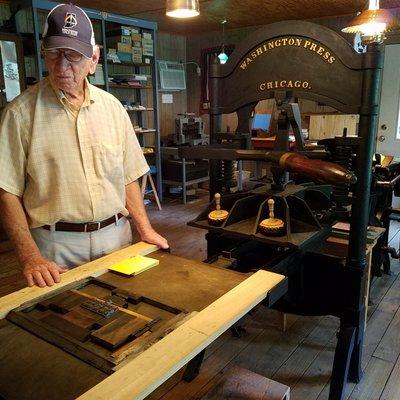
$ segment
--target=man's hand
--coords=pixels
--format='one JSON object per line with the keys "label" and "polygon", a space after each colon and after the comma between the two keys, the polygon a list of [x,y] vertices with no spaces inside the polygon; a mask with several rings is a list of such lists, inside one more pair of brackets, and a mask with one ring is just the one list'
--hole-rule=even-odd
{"label": "man's hand", "polygon": [[126,185],[126,206],[134,222],[136,228],[142,240],[150,244],[154,244],[163,249],[168,249],[169,245],[166,239],[160,235],[152,228],[146,212],[140,187],[137,180]]}
{"label": "man's hand", "polygon": [[30,287],[36,285],[40,287],[52,286],[56,283],[59,283],[61,279],[60,274],[67,271],[68,269],[63,268],[51,261],[43,257],[35,257],[31,258],[23,263],[23,273]]}
{"label": "man's hand", "polygon": [[154,244],[161,248],[162,249],[168,249],[169,247],[168,241],[163,237],[157,233],[154,229],[150,228],[145,231],[146,232],[140,233],[141,239],[142,240],[150,244]]}

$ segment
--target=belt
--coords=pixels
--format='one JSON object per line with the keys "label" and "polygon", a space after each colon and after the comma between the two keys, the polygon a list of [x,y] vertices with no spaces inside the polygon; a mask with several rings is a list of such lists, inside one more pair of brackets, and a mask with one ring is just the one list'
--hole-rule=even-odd
{"label": "belt", "polygon": [[[55,225],[55,231],[79,232],[91,232],[99,230],[114,223],[124,216],[120,213],[101,221],[97,222],[78,223],[62,222],[57,222]],[[41,227],[47,230],[51,230],[51,225],[45,225]]]}

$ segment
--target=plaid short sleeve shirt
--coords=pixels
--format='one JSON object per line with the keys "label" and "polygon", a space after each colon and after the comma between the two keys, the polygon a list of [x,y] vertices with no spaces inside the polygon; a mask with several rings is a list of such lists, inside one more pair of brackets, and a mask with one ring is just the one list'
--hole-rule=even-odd
{"label": "plaid short sleeve shirt", "polygon": [[125,205],[125,185],[131,183],[149,170],[128,115],[118,100],[110,94],[86,82],[85,100],[79,111],[73,108],[61,91],[53,89],[48,79],[45,79],[27,90],[6,107],[3,113],[0,128],[0,187],[6,191],[22,198],[31,228],[54,223],[58,221],[79,222],[100,221],[120,212],[129,215]]}

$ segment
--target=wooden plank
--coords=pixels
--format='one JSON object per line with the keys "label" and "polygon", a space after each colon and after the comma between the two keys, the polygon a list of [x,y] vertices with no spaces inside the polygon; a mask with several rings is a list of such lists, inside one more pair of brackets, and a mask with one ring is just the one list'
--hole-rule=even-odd
{"label": "wooden plank", "polygon": [[361,384],[357,384],[348,400],[375,400],[379,399],[385,385],[387,377],[390,373],[393,367],[393,363],[374,357],[372,357],[365,371],[364,380],[365,378],[366,382]]}
{"label": "wooden plank", "polygon": [[362,366],[365,367],[369,361],[370,358],[377,348],[395,315],[400,306],[400,281],[398,278],[394,283],[390,276],[384,276],[378,282],[385,279],[388,283],[392,283],[390,289],[386,290],[387,285],[380,285],[375,288],[385,293],[383,299],[381,297],[381,293],[375,291],[375,296],[380,302],[374,307],[374,311],[370,318],[369,317],[363,348],[363,353]]}
{"label": "wooden plank", "polygon": [[90,276],[96,277],[107,271],[108,267],[127,258],[137,255],[146,255],[158,249],[157,246],[148,244],[143,242],[139,242],[135,244],[105,256],[97,260],[92,261],[74,269],[70,270],[62,275],[61,282],[50,287],[40,288],[36,286],[32,287],[28,287],[0,298],[0,319],[4,318],[9,311],[33,300],[36,302],[50,293],[54,293],[70,285]]}
{"label": "wooden plank", "polygon": [[383,391],[383,392],[380,397],[379,400],[389,400],[400,399],[400,387],[399,383],[400,379],[400,357],[399,357],[392,371]]}
{"label": "wooden plank", "polygon": [[272,377],[276,381],[280,382],[291,387],[301,380],[304,373],[311,365],[321,351],[328,343],[331,340],[335,337],[339,322],[337,318],[328,316],[321,319],[318,324],[303,342],[301,342],[294,352],[290,356]]}
{"label": "wooden plank", "polygon": [[250,400],[257,399],[280,400],[289,400],[290,388],[287,386],[240,367],[235,366],[230,368],[221,375],[213,382],[205,388],[205,393],[201,395],[200,400],[206,400],[237,399]]}
{"label": "wooden plank", "polygon": [[206,308],[134,359],[123,368],[119,370],[80,397],[81,400],[95,399],[142,399],[177,371],[191,359],[199,353],[228,328],[266,297],[268,291],[284,279],[282,275],[260,270]]}
{"label": "wooden plank", "polygon": [[399,308],[390,324],[381,341],[377,348],[373,354],[373,356],[377,357],[384,360],[389,361],[394,363],[397,359],[400,353],[400,308]]}
{"label": "wooden plank", "polygon": [[332,370],[336,340],[336,338],[327,343],[329,344],[323,348],[310,366],[301,376],[295,385],[291,387],[291,395],[292,399],[311,400],[315,400],[319,395],[329,381]]}
{"label": "wooden plank", "polygon": [[328,138],[332,138],[336,136],[341,136],[344,128],[347,128],[347,135],[352,136],[357,135],[357,131],[358,115],[330,114],[323,115],[310,115],[309,138],[310,140],[314,140]]}
{"label": "wooden plank", "polygon": [[301,317],[283,334],[280,329],[270,330],[266,330],[255,340],[235,359],[235,363],[242,366],[252,365],[251,370],[264,376],[271,378],[304,340],[308,336],[320,319],[320,317]]}
{"label": "wooden plank", "polygon": [[398,276],[398,271],[394,268],[392,275],[384,275],[378,279],[374,280],[370,289],[370,302],[373,304],[369,306],[368,311],[368,318],[370,318],[379,305],[382,300],[385,296],[388,291],[396,280]]}

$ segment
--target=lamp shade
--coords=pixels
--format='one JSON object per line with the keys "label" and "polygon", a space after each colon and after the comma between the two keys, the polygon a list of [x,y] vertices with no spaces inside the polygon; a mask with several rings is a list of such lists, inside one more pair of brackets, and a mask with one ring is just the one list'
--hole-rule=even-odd
{"label": "lamp shade", "polygon": [[166,0],[166,15],[171,17],[178,18],[191,18],[200,15],[199,6],[199,0]]}
{"label": "lamp shade", "polygon": [[348,33],[355,33],[359,32],[367,34],[372,34],[371,30],[374,29],[377,33],[381,33],[388,30],[393,29],[396,24],[396,20],[391,13],[384,9],[369,9],[363,11],[350,22],[349,26],[342,29],[343,32]]}

